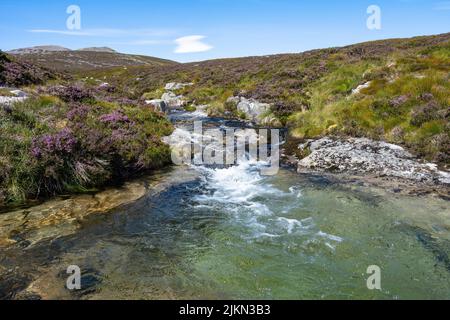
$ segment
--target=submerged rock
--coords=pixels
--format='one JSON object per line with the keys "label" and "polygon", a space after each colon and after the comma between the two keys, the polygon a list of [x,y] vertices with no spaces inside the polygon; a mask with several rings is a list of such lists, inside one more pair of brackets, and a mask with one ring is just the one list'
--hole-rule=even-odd
{"label": "submerged rock", "polygon": [[45,239],[53,238],[70,235],[76,232],[81,227],[82,221],[92,214],[98,213],[99,214],[107,212],[119,206],[127,204],[137,200],[144,196],[147,191],[146,182],[137,180],[139,181],[129,182],[120,188],[112,188],[98,193],[94,195],[80,195],[64,200],[57,198],[32,208],[14,211],[6,213],[0,215],[0,248],[14,244],[18,244],[22,247],[29,247]]}
{"label": "submerged rock", "polygon": [[374,174],[381,177],[393,177],[406,179],[420,182],[450,185],[450,173],[438,170],[436,165],[429,163],[421,163],[412,155],[401,147],[396,145],[371,140],[364,138],[334,139],[326,137],[315,141],[309,141],[298,148],[303,150],[308,148],[311,154],[298,162],[298,171],[303,172],[309,170],[324,172],[326,171],[338,173],[367,174]]}

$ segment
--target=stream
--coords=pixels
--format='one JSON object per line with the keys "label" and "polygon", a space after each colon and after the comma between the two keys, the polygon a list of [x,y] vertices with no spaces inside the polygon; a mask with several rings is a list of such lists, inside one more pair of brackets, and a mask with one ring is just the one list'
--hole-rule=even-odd
{"label": "stream", "polygon": [[[276,176],[262,176],[259,172],[262,163],[245,161],[233,167],[183,166],[169,168],[128,183],[121,188],[109,189],[99,194],[57,198],[35,207],[0,214],[0,298],[11,299],[450,299],[450,202],[431,195],[419,196],[400,195],[359,182],[348,183],[318,175],[297,173],[289,168],[281,168]],[[209,119],[198,113],[179,113],[172,118],[178,128],[188,128],[190,120],[201,119],[212,127],[229,127],[243,125],[221,119]],[[82,289],[77,291],[66,290],[67,268],[72,265],[80,266],[82,273]],[[369,290],[367,286],[367,268],[374,265],[381,268],[381,290]]]}

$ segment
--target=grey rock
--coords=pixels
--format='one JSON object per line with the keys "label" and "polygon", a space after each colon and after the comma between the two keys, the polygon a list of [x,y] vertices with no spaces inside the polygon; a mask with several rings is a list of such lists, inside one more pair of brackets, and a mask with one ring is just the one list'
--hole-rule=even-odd
{"label": "grey rock", "polygon": [[298,166],[298,172],[312,171],[360,174],[373,174],[377,176],[401,178],[425,183],[450,184],[450,173],[438,170],[436,165],[429,163],[421,163],[412,155],[401,147],[396,145],[371,140],[364,138],[353,138],[337,140],[326,137],[315,141],[310,141],[300,146],[302,149],[309,148],[311,152],[309,156],[299,161]]}
{"label": "grey rock", "polygon": [[28,96],[27,93],[23,92],[25,91],[17,90],[11,90],[10,92],[13,94],[17,97],[24,98]]}
{"label": "grey rock", "polygon": [[249,120],[257,124],[268,124],[274,119],[269,118],[264,116],[270,111],[271,105],[266,103],[261,103],[254,99],[247,99],[243,97],[232,97],[227,100],[227,103],[232,103],[236,104],[237,110],[245,114]]}
{"label": "grey rock", "polygon": [[185,88],[183,87],[191,86],[194,84],[192,83],[179,83],[173,82],[171,83],[167,83],[165,87],[165,90],[168,91],[174,91],[179,90]]}
{"label": "grey rock", "polygon": [[160,99],[155,99],[153,100],[146,100],[145,103],[154,107],[157,111],[165,113],[166,111],[167,113],[167,106],[164,100]]}
{"label": "grey rock", "polygon": [[13,103],[25,101],[28,97],[28,95],[24,92],[20,90],[16,89],[9,89],[11,93],[12,94],[16,95],[12,97],[6,96],[0,96],[0,105],[9,106],[13,104]]}
{"label": "grey rock", "polygon": [[232,96],[227,99],[226,103],[231,104],[237,107],[237,106],[239,103],[241,99],[240,97]]}
{"label": "grey rock", "polygon": [[174,110],[181,109],[185,107],[186,103],[183,96],[178,96],[175,94],[171,92],[167,92],[162,95],[161,100],[163,100],[167,107],[168,111]]}

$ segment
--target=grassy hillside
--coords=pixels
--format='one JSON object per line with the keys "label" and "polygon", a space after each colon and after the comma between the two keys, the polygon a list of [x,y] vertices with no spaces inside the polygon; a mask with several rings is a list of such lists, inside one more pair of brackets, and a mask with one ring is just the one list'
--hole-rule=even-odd
{"label": "grassy hillside", "polygon": [[[272,113],[291,129],[291,142],[330,134],[337,135],[364,136],[404,145],[417,155],[447,167],[450,163],[449,109],[450,103],[449,77],[450,71],[450,33],[434,36],[376,41],[339,48],[332,48],[296,54],[218,60],[162,67],[118,69],[112,69],[107,72],[91,73],[94,77],[104,77],[122,87],[134,97],[157,98],[165,83],[170,81],[195,82],[194,86],[185,88],[182,92],[193,104],[210,104],[210,113],[220,114],[231,107],[224,103],[229,96],[238,95],[266,102],[273,103]],[[353,91],[362,85],[361,90]]]}

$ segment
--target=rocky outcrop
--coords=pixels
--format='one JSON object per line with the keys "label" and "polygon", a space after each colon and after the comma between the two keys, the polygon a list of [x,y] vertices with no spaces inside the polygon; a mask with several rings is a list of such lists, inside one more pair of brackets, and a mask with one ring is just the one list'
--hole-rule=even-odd
{"label": "rocky outcrop", "polygon": [[382,177],[393,177],[427,183],[435,183],[439,184],[450,185],[450,173],[439,171],[436,165],[429,163],[421,163],[412,155],[401,147],[396,145],[371,140],[364,138],[334,139],[329,138],[322,139],[308,142],[299,146],[303,151],[309,149],[310,155],[298,162],[298,171],[303,172],[310,171],[359,174],[370,174]]}
{"label": "rocky outcrop", "polygon": [[28,95],[24,92],[20,90],[14,89],[9,89],[11,96],[0,96],[0,105],[10,105],[16,102],[21,102],[27,99],[28,97]]}
{"label": "rocky outcrop", "polygon": [[171,92],[167,92],[162,95],[161,100],[163,100],[166,105],[168,110],[170,111],[184,108],[186,105],[186,101],[185,101],[183,96],[181,95],[176,95],[175,93]]}
{"label": "rocky outcrop", "polygon": [[192,83],[177,83],[173,82],[171,83],[167,83],[165,87],[165,90],[168,91],[174,91],[182,89],[188,86],[192,86],[194,84]]}
{"label": "rocky outcrop", "polygon": [[280,122],[276,118],[270,115],[271,105],[267,103],[262,103],[254,99],[249,99],[242,97],[231,97],[227,100],[227,104],[235,106],[238,112],[245,114],[246,118],[252,122],[259,125],[278,126]]}
{"label": "rocky outcrop", "polygon": [[151,105],[155,110],[156,111],[164,113],[168,112],[167,111],[167,106],[164,100],[160,99],[154,99],[152,100],[147,100],[144,102],[148,105]]}
{"label": "rocky outcrop", "polygon": [[160,99],[146,100],[145,103],[154,107],[158,111],[166,113],[170,113],[171,111],[176,110],[183,109],[187,103],[182,95],[178,95],[172,91],[175,91],[184,88],[184,87],[192,85],[191,83],[168,83],[165,87],[165,92]]}

